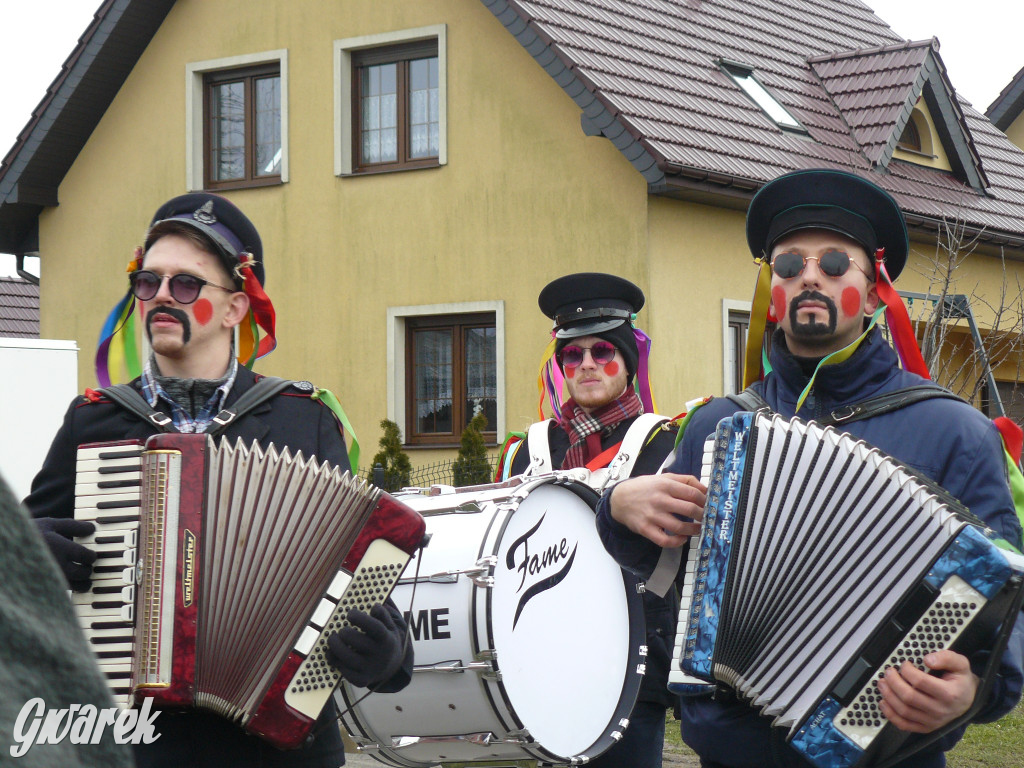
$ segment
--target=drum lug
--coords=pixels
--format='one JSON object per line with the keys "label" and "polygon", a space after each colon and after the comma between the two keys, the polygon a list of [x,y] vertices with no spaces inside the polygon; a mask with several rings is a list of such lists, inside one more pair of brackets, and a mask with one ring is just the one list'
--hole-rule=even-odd
{"label": "drum lug", "polygon": [[491,575],[493,567],[497,564],[497,556],[490,555],[477,560],[475,569],[468,569],[464,572],[467,577],[471,579],[476,586],[482,588],[491,588],[494,584],[494,577]]}
{"label": "drum lug", "polygon": [[483,649],[474,654],[474,659],[478,661],[492,661],[497,659],[497,652],[493,649]]}

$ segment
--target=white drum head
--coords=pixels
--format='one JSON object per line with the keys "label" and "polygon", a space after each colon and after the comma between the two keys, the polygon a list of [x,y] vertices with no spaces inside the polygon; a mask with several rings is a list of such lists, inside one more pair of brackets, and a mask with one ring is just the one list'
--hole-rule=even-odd
{"label": "white drum head", "polygon": [[637,650],[631,647],[629,613],[622,572],[604,549],[597,533],[593,509],[571,490],[548,483],[534,488],[510,517],[501,536],[490,608],[491,631],[503,690],[513,710],[533,739],[555,754],[569,756],[582,754],[600,740],[618,710]]}

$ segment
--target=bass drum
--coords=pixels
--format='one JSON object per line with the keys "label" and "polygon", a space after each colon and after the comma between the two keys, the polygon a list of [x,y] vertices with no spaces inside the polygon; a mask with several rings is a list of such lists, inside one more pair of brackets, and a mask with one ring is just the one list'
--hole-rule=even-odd
{"label": "bass drum", "polygon": [[613,746],[625,727],[641,683],[645,646],[642,604],[637,579],[620,569],[602,547],[595,524],[596,493],[586,485],[555,474],[511,487],[490,486],[438,496],[401,495],[400,500],[425,515],[430,542],[408,566],[392,596],[411,624],[416,666],[411,683],[401,693],[364,695],[367,691],[344,683],[335,694],[345,727],[362,748],[385,764],[410,768],[453,762],[516,760],[566,764],[587,762]]}

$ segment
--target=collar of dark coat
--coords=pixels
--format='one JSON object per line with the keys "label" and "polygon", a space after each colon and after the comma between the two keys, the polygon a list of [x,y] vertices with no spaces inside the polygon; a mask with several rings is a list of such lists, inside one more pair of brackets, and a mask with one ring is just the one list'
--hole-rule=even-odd
{"label": "collar of dark coat", "polygon": [[[240,438],[247,445],[260,440],[266,435],[270,428],[262,416],[271,410],[272,400],[261,404],[230,426],[222,436],[232,442]],[[126,423],[125,437],[129,439],[143,439],[158,433],[154,427],[129,411],[119,408],[120,416]],[[246,368],[239,366],[234,383],[226,398],[226,405],[229,407],[237,401],[242,394],[252,388],[257,380],[256,374]],[[141,395],[141,380],[137,378],[130,383]]]}

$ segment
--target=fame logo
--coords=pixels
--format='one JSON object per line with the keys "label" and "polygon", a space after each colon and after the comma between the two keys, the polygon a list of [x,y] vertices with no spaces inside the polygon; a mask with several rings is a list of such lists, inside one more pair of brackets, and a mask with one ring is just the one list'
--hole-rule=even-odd
{"label": "fame logo", "polygon": [[194,577],[196,550],[196,536],[190,531],[185,528],[184,535],[184,565],[182,582],[183,598],[183,607],[189,607],[193,601]]}
{"label": "fame logo", "polygon": [[[519,571],[520,577],[517,593],[521,593],[513,621],[513,630],[525,606],[530,600],[545,591],[552,588],[565,579],[573,564],[578,544],[574,542],[571,552],[565,536],[555,543],[540,543],[540,549],[531,549],[531,542],[536,548],[538,540],[531,540],[541,527],[546,517],[546,513],[531,529],[513,542],[506,555],[506,567],[511,571]],[[531,581],[530,586],[526,586],[528,577]]]}

